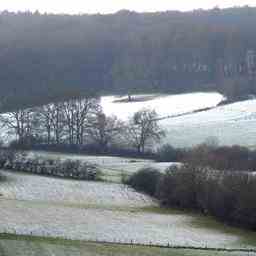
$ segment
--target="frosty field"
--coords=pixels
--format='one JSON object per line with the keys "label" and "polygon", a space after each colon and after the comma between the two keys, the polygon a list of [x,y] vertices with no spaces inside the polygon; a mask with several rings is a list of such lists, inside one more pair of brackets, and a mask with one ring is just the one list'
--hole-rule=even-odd
{"label": "frosty field", "polygon": [[236,248],[256,248],[256,237],[255,233],[234,228],[226,227],[212,219],[186,212],[178,211],[165,211],[158,208],[156,202],[144,195],[136,192],[120,184],[88,182],[58,179],[24,174],[5,172],[6,180],[1,184],[0,197],[1,210],[0,215],[0,233],[4,233],[48,237],[55,237],[76,240],[89,240],[115,242],[126,242],[149,243],[165,245],[169,243],[173,245],[207,247]]}
{"label": "frosty field", "polygon": [[[255,125],[256,121],[256,100],[248,100],[219,107],[206,111],[175,118],[170,118],[160,121],[162,128],[166,130],[166,138],[163,139],[162,143],[169,143],[176,147],[190,147],[202,143],[210,137],[216,138],[221,145],[232,145],[237,144],[256,148],[256,129]],[[189,94],[160,96],[148,101],[125,103],[116,102],[117,97],[103,97],[102,102],[103,110],[108,114],[113,114],[122,119],[127,120],[135,112],[141,109],[146,108],[154,109],[158,113],[160,117],[165,117],[185,113],[204,108],[214,107],[223,100],[223,96],[217,93],[193,93]]]}
{"label": "frosty field", "polygon": [[255,148],[256,144],[256,126],[255,128],[256,120],[256,100],[249,100],[218,107],[208,111],[171,119],[162,120],[160,123],[167,131],[167,136],[166,140],[172,144],[179,147],[192,146],[200,143],[211,137],[215,137],[221,145],[233,145],[235,144],[247,146]]}
{"label": "frosty field", "polygon": [[141,98],[145,98],[145,101],[133,102],[118,102],[124,98],[112,96],[102,97],[101,100],[101,104],[104,112],[108,115],[115,115],[122,120],[126,120],[130,117],[136,112],[144,108],[147,108],[156,110],[160,117],[165,117],[171,115],[175,115],[190,112],[196,110],[205,108],[214,107],[220,103],[224,98],[221,94],[212,92],[213,93],[202,93],[192,93],[176,95],[138,95],[132,96],[134,100]]}
{"label": "frosty field", "polygon": [[110,207],[148,207],[156,205],[151,198],[145,195],[138,193],[127,186],[120,184],[97,182],[88,182],[59,179],[23,174],[4,172],[4,176],[6,177],[6,181],[1,184],[0,189],[0,194],[2,194],[4,198],[27,201],[48,202],[55,203],[70,204],[87,207],[87,206]]}

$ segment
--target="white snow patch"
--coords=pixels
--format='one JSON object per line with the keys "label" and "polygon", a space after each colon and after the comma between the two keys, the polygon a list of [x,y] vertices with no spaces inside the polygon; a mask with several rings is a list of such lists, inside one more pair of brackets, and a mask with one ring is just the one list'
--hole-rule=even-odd
{"label": "white snow patch", "polygon": [[180,114],[204,108],[213,107],[218,105],[224,98],[222,94],[211,92],[213,93],[192,93],[176,95],[156,95],[156,97],[152,99],[147,101],[131,102],[115,102],[123,98],[112,96],[101,97],[101,104],[104,111],[106,115],[116,115],[119,119],[126,120],[130,117],[136,112],[142,109],[146,108],[154,110],[158,113],[160,117],[167,117],[165,116]]}

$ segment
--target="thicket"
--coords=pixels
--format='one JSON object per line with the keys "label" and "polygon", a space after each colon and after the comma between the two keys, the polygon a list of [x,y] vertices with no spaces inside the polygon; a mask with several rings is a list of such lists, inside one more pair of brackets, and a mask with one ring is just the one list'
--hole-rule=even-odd
{"label": "thicket", "polygon": [[[152,178],[152,169],[147,170],[145,169],[139,171],[130,177],[127,183],[135,188],[145,192],[159,199],[162,205],[166,207],[176,207],[184,209],[192,209],[214,216],[227,223],[256,230],[256,202],[255,198],[256,192],[256,177],[252,173],[240,172],[217,171],[204,167],[196,167],[185,165],[181,167],[174,167],[170,168],[164,173],[154,170],[154,175],[155,179]],[[148,180],[151,182],[146,182]]]}
{"label": "thicket", "polygon": [[236,145],[232,146],[215,146],[204,144],[199,145],[193,148],[181,149],[177,149],[167,144],[163,146],[157,151],[156,156],[156,160],[163,162],[182,162],[193,166],[210,167],[215,170],[242,171],[256,171],[256,150],[251,150],[245,147],[240,146]]}

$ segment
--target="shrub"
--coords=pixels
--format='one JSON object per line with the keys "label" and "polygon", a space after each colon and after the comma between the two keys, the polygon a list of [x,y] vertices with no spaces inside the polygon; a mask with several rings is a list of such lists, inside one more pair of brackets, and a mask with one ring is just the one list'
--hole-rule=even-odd
{"label": "shrub", "polygon": [[181,207],[182,208],[197,208],[196,201],[196,176],[195,172],[191,171],[188,166],[183,166],[181,167],[170,167],[162,177],[159,183],[157,191],[157,195],[160,200],[164,205]]}
{"label": "shrub", "polygon": [[157,150],[156,156],[156,160],[160,162],[178,162],[183,160],[185,154],[185,150],[181,149],[177,149],[173,147],[169,144],[165,144]]}
{"label": "shrub", "polygon": [[251,151],[245,147],[237,146],[228,147],[228,146],[217,147],[213,147],[205,144],[202,144],[192,149],[188,150],[184,158],[184,162],[190,165],[199,166],[210,167],[217,170],[240,171],[252,171],[256,166],[256,151]]}
{"label": "shrub", "polygon": [[161,176],[160,172],[156,169],[150,167],[148,168],[144,168],[140,170],[134,174],[127,180],[127,184],[132,186],[134,188],[139,191],[142,191],[152,196],[156,194],[156,192],[157,186]]}
{"label": "shrub", "polygon": [[143,191],[158,198],[162,205],[169,207],[176,207],[184,209],[194,209],[216,217],[222,221],[256,230],[256,197],[256,176],[252,173],[247,172],[221,171],[216,171],[212,169],[204,167],[197,167],[189,165],[184,165],[179,167],[172,167],[167,170],[166,173],[161,175],[158,171],[145,169],[139,171],[130,178],[129,184],[138,190]]}

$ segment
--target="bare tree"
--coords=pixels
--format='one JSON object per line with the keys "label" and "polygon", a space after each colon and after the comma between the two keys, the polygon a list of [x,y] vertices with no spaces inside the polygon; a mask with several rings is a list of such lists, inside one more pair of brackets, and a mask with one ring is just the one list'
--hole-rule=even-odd
{"label": "bare tree", "polygon": [[63,107],[62,103],[54,103],[51,105],[51,109],[50,111],[51,115],[50,116],[50,120],[53,130],[54,137],[54,141],[56,144],[60,144],[63,136],[64,124],[64,118]]}
{"label": "bare tree", "polygon": [[86,130],[90,127],[89,120],[91,120],[92,116],[96,116],[97,112],[98,112],[100,107],[97,99],[89,98],[83,98],[85,99],[80,99],[70,100],[68,101],[63,103],[63,110],[67,135],[69,143],[70,144],[82,145],[84,143],[84,139],[86,134]]}
{"label": "bare tree", "polygon": [[91,130],[90,128],[89,131],[88,131],[91,137],[101,148],[104,152],[106,150],[109,144],[109,143],[113,142],[115,138],[119,136],[122,132],[124,128],[124,124],[114,116],[108,117],[101,111],[97,113],[96,118],[92,124]]}
{"label": "bare tree", "polygon": [[8,129],[9,133],[14,134],[18,140],[21,144],[24,143],[26,138],[32,134],[32,117],[33,111],[30,109],[22,109],[24,110],[19,110],[7,113],[0,116],[1,123],[4,128]]}
{"label": "bare tree", "polygon": [[144,153],[146,145],[151,142],[151,143],[159,141],[164,135],[164,131],[159,127],[158,122],[158,116],[156,112],[152,110],[146,109],[136,112],[129,122],[127,129],[127,132],[128,138],[133,146],[137,149],[138,153]]}
{"label": "bare tree", "polygon": [[[56,130],[54,133],[54,127],[60,127],[60,125],[56,125],[55,122],[56,112],[55,108],[57,107],[53,104],[49,104],[36,108],[34,111],[37,113],[35,114],[38,120],[36,130],[39,135],[46,141],[48,145],[52,143],[52,142],[56,140],[56,138],[54,134],[56,134]],[[60,132],[57,132],[57,134],[60,134]],[[59,113],[57,116],[60,115]]]}

